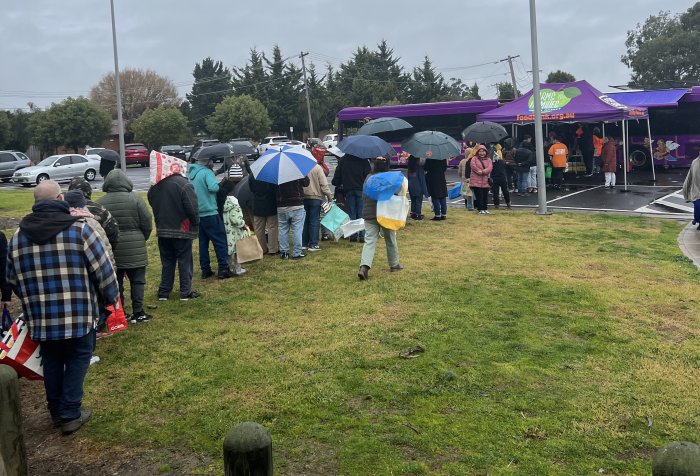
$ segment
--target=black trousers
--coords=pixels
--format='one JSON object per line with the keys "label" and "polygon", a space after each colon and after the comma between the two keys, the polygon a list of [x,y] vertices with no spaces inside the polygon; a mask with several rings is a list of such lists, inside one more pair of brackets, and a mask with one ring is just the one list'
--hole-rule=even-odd
{"label": "black trousers", "polygon": [[493,201],[495,206],[500,206],[500,195],[499,191],[502,191],[505,201],[507,205],[511,203],[509,189],[507,180],[494,180],[491,189],[493,196]]}
{"label": "black trousers", "polygon": [[489,189],[487,188],[472,187],[473,194],[474,196],[475,206],[478,211],[483,211],[487,210],[488,198],[488,193]]}
{"label": "black trousers", "polygon": [[175,273],[176,266],[179,270],[180,298],[188,297],[191,292],[191,288],[193,269],[193,259],[192,248],[193,244],[191,239],[167,238],[158,237],[158,243],[162,268],[161,280],[158,289],[158,298],[167,298],[172,290],[174,285]]}

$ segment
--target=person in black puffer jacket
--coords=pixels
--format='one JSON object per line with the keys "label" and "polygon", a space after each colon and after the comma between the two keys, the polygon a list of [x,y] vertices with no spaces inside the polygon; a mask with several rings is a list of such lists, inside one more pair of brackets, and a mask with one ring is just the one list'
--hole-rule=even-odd
{"label": "person in black puffer jacket", "polygon": [[494,209],[500,209],[500,192],[502,191],[505,202],[508,209],[511,209],[510,193],[508,189],[507,174],[507,167],[505,161],[498,156],[498,154],[493,154],[492,158],[493,164],[493,168],[490,177],[492,182],[491,185],[491,190],[493,195]]}
{"label": "person in black puffer jacket", "polygon": [[[340,159],[332,180],[332,184],[337,187],[342,187],[348,209],[348,213],[351,220],[362,218],[363,208],[363,195],[362,190],[365,179],[369,174],[371,170],[369,160],[360,158],[347,154]],[[350,237],[350,241],[357,241],[364,242],[364,230]]]}
{"label": "person in black puffer jacket", "polygon": [[530,191],[529,183],[530,167],[535,164],[534,155],[533,150],[528,146],[523,143],[516,150],[514,159],[515,165],[514,167],[517,175],[517,191],[519,196],[524,196],[526,191]]}
{"label": "person in black puffer jacket", "polygon": [[253,193],[253,219],[255,235],[262,248],[264,253],[271,255],[277,254],[279,250],[277,207],[277,185],[266,182],[256,180],[251,173],[248,180],[249,188]]}

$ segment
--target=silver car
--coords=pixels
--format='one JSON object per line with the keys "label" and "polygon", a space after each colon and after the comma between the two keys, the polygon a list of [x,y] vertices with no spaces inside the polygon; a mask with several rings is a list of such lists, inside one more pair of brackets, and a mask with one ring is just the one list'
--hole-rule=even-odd
{"label": "silver car", "polygon": [[4,182],[10,181],[15,172],[20,169],[31,166],[31,160],[23,153],[15,151],[0,151],[0,179]]}
{"label": "silver car", "polygon": [[14,173],[12,177],[12,181],[26,186],[37,184],[45,180],[51,179],[59,182],[64,181],[69,181],[76,177],[83,177],[89,181],[94,180],[99,169],[99,161],[90,159],[85,156],[77,154],[62,154],[51,156],[43,160],[36,165],[24,168]]}

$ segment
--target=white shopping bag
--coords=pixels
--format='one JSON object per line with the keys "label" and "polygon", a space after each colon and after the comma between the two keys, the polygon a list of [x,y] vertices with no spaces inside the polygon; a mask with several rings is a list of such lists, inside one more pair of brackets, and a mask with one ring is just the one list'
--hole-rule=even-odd
{"label": "white shopping bag", "polygon": [[380,226],[390,230],[399,230],[405,227],[407,217],[409,212],[410,204],[407,196],[408,182],[405,177],[400,191],[389,199],[377,202],[377,220]]}
{"label": "white shopping bag", "polygon": [[365,230],[365,224],[364,219],[360,218],[361,219],[352,220],[345,222],[341,227],[342,236],[347,238],[361,231]]}

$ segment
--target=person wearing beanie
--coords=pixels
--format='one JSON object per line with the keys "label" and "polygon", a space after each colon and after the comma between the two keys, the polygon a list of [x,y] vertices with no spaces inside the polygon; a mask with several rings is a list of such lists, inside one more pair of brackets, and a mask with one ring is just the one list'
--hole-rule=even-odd
{"label": "person wearing beanie", "polygon": [[87,201],[84,195],[80,190],[75,189],[67,191],[64,195],[64,200],[68,203],[71,216],[84,218],[93,229],[102,241],[102,245],[105,249],[112,264],[115,265],[114,253],[110,242],[104,229],[94,216],[86,207]]}
{"label": "person wearing beanie", "polygon": [[102,227],[109,241],[110,246],[113,250],[117,245],[119,240],[119,227],[116,220],[110,212],[103,205],[91,200],[92,188],[89,182],[84,177],[76,177],[69,183],[68,191],[78,190],[82,192],[86,200],[86,204],[85,208],[92,214],[94,218]]}

